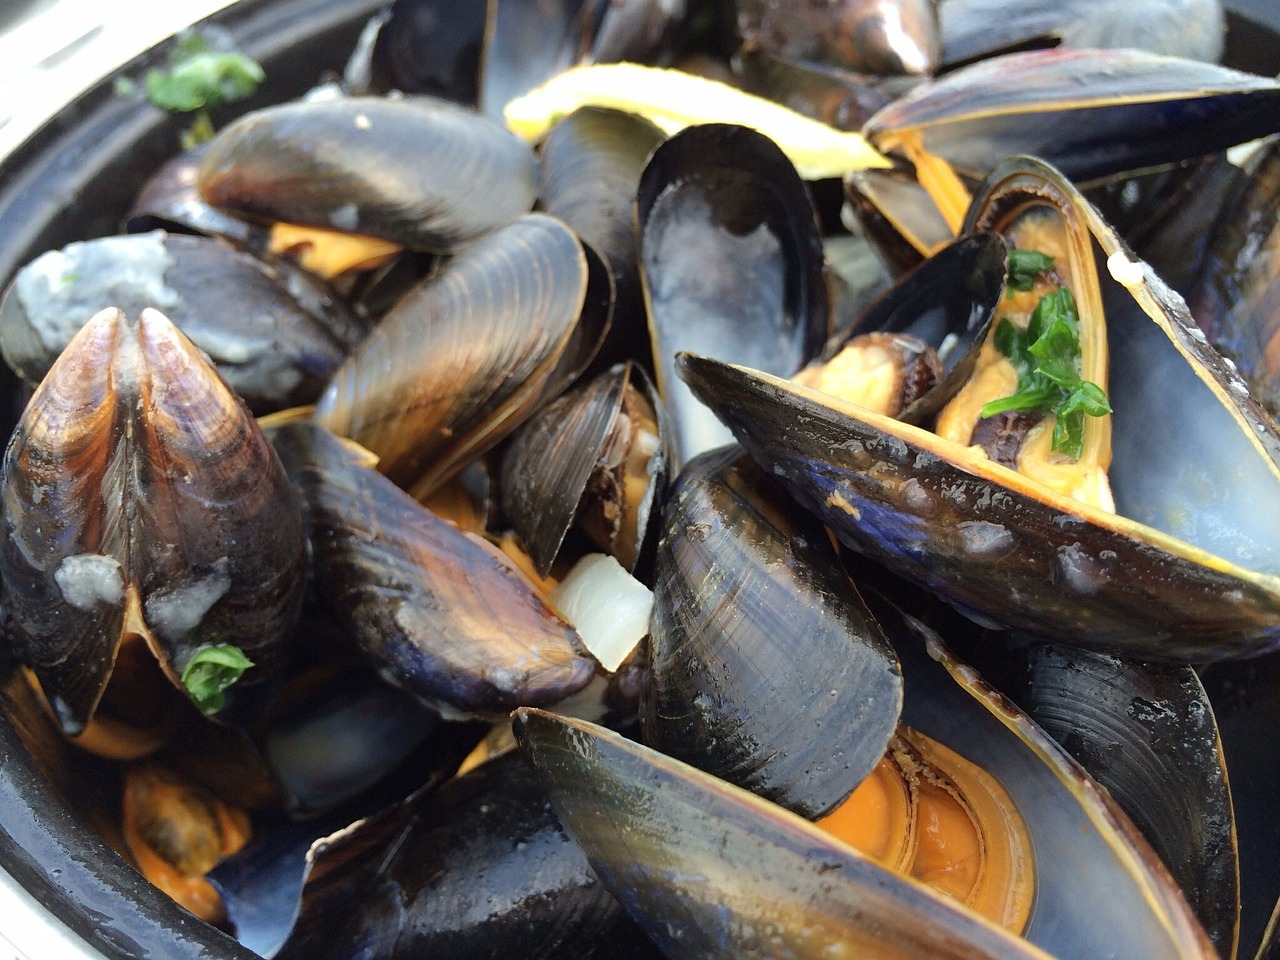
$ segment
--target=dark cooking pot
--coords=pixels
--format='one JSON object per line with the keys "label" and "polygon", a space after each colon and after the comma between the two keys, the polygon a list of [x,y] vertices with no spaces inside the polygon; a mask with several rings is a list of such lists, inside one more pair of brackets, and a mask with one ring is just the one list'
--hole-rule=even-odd
{"label": "dark cooking pot", "polygon": [[[0,646],[0,867],[46,911],[98,952],[109,957],[230,958],[254,959],[254,955],[217,930],[191,916],[150,885],[108,846],[53,784],[58,778],[41,743],[56,745],[40,715],[23,707]],[[142,102],[116,97],[111,76],[89,88],[0,163],[0,288],[7,284],[18,268],[41,253],[77,240],[116,233],[131,201],[146,177],[177,150],[178,137],[189,118],[165,113]],[[365,23],[387,0],[242,0],[204,22],[228,30],[236,46],[265,66],[267,80],[256,97],[215,114],[219,126],[236,113],[297,96],[316,83],[326,70],[341,71]],[[1257,23],[1279,32],[1276,0],[1232,0],[1227,60],[1263,74],[1280,70],[1277,45],[1257,42]],[[22,395],[14,375],[0,363],[0,437],[9,435]],[[169,44],[161,44],[123,67],[119,73],[136,78],[166,58]],[[10,925],[15,919],[0,915],[0,949]]]}

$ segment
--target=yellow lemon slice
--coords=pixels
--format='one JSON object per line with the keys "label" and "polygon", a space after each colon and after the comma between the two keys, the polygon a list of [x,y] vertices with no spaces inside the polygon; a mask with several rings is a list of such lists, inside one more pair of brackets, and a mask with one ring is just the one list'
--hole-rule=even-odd
{"label": "yellow lemon slice", "polygon": [[503,111],[508,128],[531,143],[542,137],[558,119],[587,104],[608,107],[642,115],[670,135],[690,125],[713,122],[730,123],[750,127],[774,140],[791,160],[802,178],[809,180],[839,177],[852,170],[891,166],[859,133],[840,131],[773,102],[741,91],[722,83],[672,69],[657,68],[628,63],[584,65],[563,72],[532,91],[507,103]]}

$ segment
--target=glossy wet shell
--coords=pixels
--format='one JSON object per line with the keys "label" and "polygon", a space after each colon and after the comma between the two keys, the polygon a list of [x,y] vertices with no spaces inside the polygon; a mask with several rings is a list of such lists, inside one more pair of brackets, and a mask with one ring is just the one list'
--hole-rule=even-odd
{"label": "glossy wet shell", "polygon": [[[364,858],[374,864],[385,858],[385,866],[371,882],[359,910],[344,909],[305,915],[296,935],[279,955],[284,960],[353,960],[358,957],[469,959],[480,957],[517,956],[543,960],[651,960],[660,956],[592,871],[583,852],[551,810],[545,789],[517,751],[492,760],[434,792],[408,802],[407,822],[387,843]],[[315,866],[323,884],[342,885],[344,864],[340,855],[321,854]]]}
{"label": "glossy wet shell", "polygon": [[583,687],[595,673],[595,661],[581,649],[575,630],[557,615],[530,583],[496,548],[436,517],[376,471],[359,463],[329,432],[310,424],[297,424],[279,430],[274,440],[306,505],[319,593],[346,629],[350,640],[383,678],[448,714],[499,715],[522,703],[552,704]]}
{"label": "glossy wet shell", "polygon": [[851,546],[934,591],[977,620],[1058,641],[1150,659],[1195,661],[1218,655],[1250,655],[1280,644],[1280,587],[1275,578],[1204,560],[1204,554],[1121,519],[1104,526],[1086,519],[1079,504],[1032,489],[1009,470],[973,456],[931,434],[759,373],[688,355],[681,362],[682,374],[703,401],[714,407],[757,460],[785,481],[789,490]]}
{"label": "glossy wet shell", "polygon": [[208,147],[199,176],[199,192],[208,203],[247,215],[379,237],[419,249],[447,252],[523,214],[532,207],[535,193],[533,156],[526,145],[497,124],[447,101],[417,96],[398,99],[355,97],[324,101],[298,101],[253,112],[225,128]]}
{"label": "glossy wet shell", "polygon": [[35,393],[6,451],[4,473],[5,541],[2,572],[14,619],[20,628],[15,647],[20,658],[34,667],[65,731],[76,733],[92,714],[111,671],[122,630],[138,628],[129,608],[136,603],[150,635],[149,641],[173,681],[201,646],[237,645],[255,664],[233,691],[269,678],[283,659],[281,643],[296,621],[302,598],[305,552],[300,509],[276,456],[251,417],[190,342],[156,311],[147,310],[136,322],[107,309],[84,327]]}
{"label": "glossy wet shell", "polygon": [[774,142],[748,128],[726,124],[707,124],[685,129],[655,150],[641,179],[637,201],[641,264],[658,387],[667,405],[678,464],[731,439],[692,397],[674,374],[674,355],[684,349],[760,367],[785,376],[792,374],[816,354],[828,335],[828,296],[823,274],[822,248],[812,204],[794,168]]}
{"label": "glossy wet shell", "polygon": [[42,255],[19,272],[0,303],[0,346],[9,365],[32,385],[39,382],[75,333],[105,302],[133,317],[149,306],[165,311],[165,315],[208,355],[235,393],[257,413],[313,401],[363,333],[348,308],[319,287],[215,239],[153,232],[81,241]]}
{"label": "glossy wet shell", "polygon": [[882,757],[901,713],[901,672],[887,639],[843,571],[824,530],[735,446],[699,456],[685,466],[668,500],[658,552],[649,654],[650,681],[642,700],[644,743],[813,819],[828,812],[846,798]]}
{"label": "glossy wet shell", "polygon": [[925,150],[949,161],[959,172],[978,180],[1005,157],[1023,153],[1042,157],[1076,181],[1193,157],[1272,133],[1280,103],[1280,82],[1201,62],[1131,50],[1042,50],[994,57],[919,86],[872,116],[863,132],[881,151],[892,151],[906,138],[918,138]]}
{"label": "glossy wet shell", "polygon": [[669,957],[679,960],[721,956],[807,960],[845,953],[905,960],[919,956],[971,960],[1046,960],[1047,954],[875,865],[791,813],[688,766],[594,725],[523,708],[516,714],[516,734],[552,798],[558,816],[583,847],[595,871]]}
{"label": "glossy wet shell", "polygon": [[[337,372],[316,405],[315,421],[379,454],[379,469],[398,483],[433,488],[517,427],[544,400],[560,392],[572,378],[558,366],[585,343],[597,344],[608,324],[608,298],[594,288],[590,264],[578,240],[558,219],[533,213],[495,231],[450,260],[440,272],[406,294]],[[587,316],[580,338],[578,328],[585,311]]]}

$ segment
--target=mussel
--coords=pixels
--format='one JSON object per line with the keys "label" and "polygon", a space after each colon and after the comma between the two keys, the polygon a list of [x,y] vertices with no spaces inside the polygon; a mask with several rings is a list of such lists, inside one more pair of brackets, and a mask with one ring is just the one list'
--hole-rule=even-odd
{"label": "mussel", "polygon": [[[1089,205],[1051,167],[1018,159],[995,169],[974,201],[968,226],[1005,233],[1029,217],[1066,217],[1093,236],[1067,245],[1092,257],[1091,242],[1099,243],[1106,265],[1079,264],[1075,276],[1097,275],[1106,288],[1106,342],[1110,346],[1114,453],[1109,475],[1116,515],[1056,492],[957,443],[751,371],[691,356],[681,358],[681,373],[767,469],[772,470],[848,544],[925,585],[979,621],[1049,639],[1147,659],[1194,660],[1261,652],[1277,644],[1280,600],[1271,523],[1258,520],[1280,509],[1280,436],[1241,381],[1207,345],[1179,299],[1141,261],[1134,261]],[[1197,464],[1233,463],[1231,473],[1202,469]],[[1103,443],[1104,421],[1093,417],[1094,442]]]}
{"label": "mussel", "polygon": [[173,683],[197,698],[205,712],[222,713],[243,691],[268,681],[286,659],[284,644],[297,619],[302,601],[305,549],[300,508],[277,458],[255,422],[199,352],[161,313],[149,309],[133,320],[109,308],[85,324],[36,390],[5,452],[3,479],[5,529],[0,571],[16,629],[13,644],[18,658],[32,667],[65,733],[76,735],[89,723],[111,676],[121,642],[132,635],[144,639]]}

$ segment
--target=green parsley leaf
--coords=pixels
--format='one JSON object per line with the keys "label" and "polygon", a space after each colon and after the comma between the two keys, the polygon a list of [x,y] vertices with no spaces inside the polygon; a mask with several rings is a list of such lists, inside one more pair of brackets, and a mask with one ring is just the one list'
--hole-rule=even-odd
{"label": "green parsley leaf", "polygon": [[254,665],[241,650],[231,645],[202,647],[189,661],[182,673],[181,680],[193,702],[206,715],[214,714],[223,708],[225,702],[224,691],[240,679],[244,672]]}
{"label": "green parsley leaf", "polygon": [[161,108],[179,112],[191,112],[246,98],[254,92],[266,75],[257,63],[241,54],[206,51],[172,63],[169,72],[151,69],[146,76],[147,94],[152,103]]}
{"label": "green parsley leaf", "polygon": [[259,64],[240,53],[211,50],[205,40],[198,34],[188,34],[178,40],[170,54],[168,70],[152,69],[146,74],[145,85],[148,98],[156,107],[176,112],[196,113],[193,124],[183,135],[183,147],[189,148],[210,139],[215,131],[208,110],[223,104],[243,99],[253,94],[266,75]]}
{"label": "green parsley leaf", "polygon": [[1011,249],[1008,258],[1009,264],[1007,286],[1010,291],[1030,291],[1037,276],[1053,268],[1054,258],[1038,251]]}
{"label": "green parsley leaf", "polygon": [[1079,372],[1081,354],[1078,311],[1068,287],[1060,287],[1057,291],[1042,296],[1033,311],[1026,330],[1020,330],[1007,319],[1002,319],[995,333],[994,345],[1009,359],[1018,375],[1017,391],[1011,395],[985,404],[979,415],[984,418],[1008,411],[1038,412],[1057,416],[1051,443],[1054,450],[1077,460],[1083,449],[1084,416],[1100,416],[1112,412],[1106,395],[1097,385],[1082,379]]}

